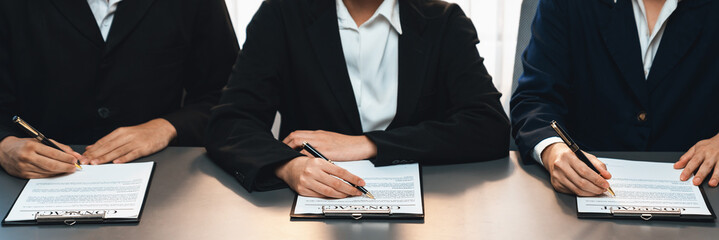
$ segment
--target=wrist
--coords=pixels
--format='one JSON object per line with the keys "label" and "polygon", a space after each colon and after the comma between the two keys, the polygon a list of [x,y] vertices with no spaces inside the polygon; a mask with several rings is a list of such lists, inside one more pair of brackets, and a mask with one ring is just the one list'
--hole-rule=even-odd
{"label": "wrist", "polygon": [[20,139],[14,136],[8,136],[0,140],[0,149],[4,149],[5,145],[6,145],[11,142]]}
{"label": "wrist", "polygon": [[367,137],[367,136],[363,135],[362,136],[358,136],[360,140],[360,144],[359,144],[361,151],[362,159],[370,159],[376,157],[377,153],[377,148],[376,144],[372,141]]}
{"label": "wrist", "polygon": [[177,137],[177,131],[175,127],[168,120],[161,118],[156,118],[158,119],[151,120],[150,123],[154,123],[153,124],[158,126],[167,138],[168,142],[172,141],[173,139]]}
{"label": "wrist", "polygon": [[547,169],[550,169],[550,165],[551,165],[553,161],[550,159],[553,159],[554,151],[558,145],[559,143],[553,143],[544,148],[544,149],[541,154],[541,161]]}
{"label": "wrist", "polygon": [[12,147],[13,143],[20,139],[16,137],[12,136],[8,136],[0,140],[0,166],[1,166],[7,170],[6,166],[7,162],[8,161],[12,161],[10,160],[11,158],[10,154]]}
{"label": "wrist", "polygon": [[301,161],[302,158],[309,158],[305,156],[301,156],[299,157],[293,158],[293,159],[283,164],[276,168],[274,172],[276,176],[286,182],[287,182],[288,178],[287,178],[289,170],[297,161]]}
{"label": "wrist", "polygon": [[287,162],[277,167],[274,172],[277,177],[285,181],[286,183],[285,172],[284,170],[290,162]]}

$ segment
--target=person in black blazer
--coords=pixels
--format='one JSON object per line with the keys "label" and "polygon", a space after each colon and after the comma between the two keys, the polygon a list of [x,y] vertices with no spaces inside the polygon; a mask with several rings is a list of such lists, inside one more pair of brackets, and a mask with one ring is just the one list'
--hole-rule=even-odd
{"label": "person in black blazer", "polygon": [[[118,163],[127,162],[156,152],[169,145],[184,146],[202,146],[210,107],[217,104],[223,87],[226,83],[239,49],[235,34],[229,19],[224,0],[137,0],[109,1],[116,8],[112,22],[95,13],[89,5],[108,1],[22,0],[2,0],[0,4],[0,141],[0,163],[10,174],[25,178],[46,177],[75,170],[72,164],[78,158],[85,164]],[[27,137],[25,133],[11,122],[13,115],[18,115],[49,137],[66,144],[89,145],[82,156],[63,145],[66,153],[47,147]]]}
{"label": "person in black blazer", "polygon": [[[247,28],[247,38],[218,106],[213,109],[207,135],[208,155],[220,166],[235,177],[249,191],[263,191],[281,188],[287,184],[301,195],[340,198],[361,193],[329,175],[334,175],[360,186],[365,184],[361,179],[336,166],[299,152],[302,142],[307,141],[330,159],[340,161],[369,159],[377,166],[417,162],[428,165],[474,162],[501,158],[508,155],[509,124],[499,100],[501,94],[495,89],[476,48],[478,41],[474,26],[457,5],[435,0],[364,1],[344,0],[300,0],[292,1],[270,0],[264,2]],[[398,87],[390,97],[396,99],[396,108],[390,110],[395,114],[386,128],[371,129],[364,123],[366,116],[376,112],[360,110],[351,77],[367,73],[349,72],[345,52],[358,53],[343,44],[342,32],[348,27],[357,27],[377,13],[395,11],[395,14],[382,14],[385,19],[371,21],[370,25],[392,20],[389,31],[401,31],[396,40],[398,47],[379,48],[379,53],[390,54],[395,50],[399,60],[385,64],[396,66],[397,74],[374,80],[381,81],[396,78]],[[275,139],[270,130],[277,110],[281,115],[280,141]],[[349,14],[338,15],[339,5],[345,5]],[[338,18],[352,23],[340,28]],[[388,93],[393,88],[384,88],[377,95]],[[369,54],[377,48],[363,49],[363,54]],[[355,65],[372,63],[351,61]],[[393,44],[382,37],[382,43]]]}
{"label": "person in black blazer", "polygon": [[710,178],[708,185],[714,187],[719,183],[719,170],[715,170],[719,156],[719,112],[710,108],[719,101],[719,43],[719,1],[701,0],[668,0],[664,1],[608,0],[575,1],[571,0],[541,0],[533,27],[533,37],[523,56],[525,71],[513,96],[511,110],[514,136],[524,161],[541,163],[550,171],[552,184],[556,190],[586,196],[602,194],[608,185],[606,179],[612,176],[595,156],[587,155],[601,174],[596,174],[576,158],[561,140],[541,143],[557,135],[550,127],[550,121],[555,120],[564,126],[581,148],[588,151],[688,151],[675,163],[674,168],[684,168],[680,180],[688,180],[694,172],[693,184],[698,185]]}

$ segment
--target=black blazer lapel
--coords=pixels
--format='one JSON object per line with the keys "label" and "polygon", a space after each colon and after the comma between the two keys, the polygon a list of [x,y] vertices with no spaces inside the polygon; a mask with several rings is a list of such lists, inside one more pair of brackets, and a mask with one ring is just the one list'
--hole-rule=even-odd
{"label": "black blazer lapel", "polygon": [[619,1],[617,0],[599,0],[611,6],[612,7],[614,7],[616,5],[616,1]]}
{"label": "black blazer lapel", "polygon": [[705,24],[705,20],[707,12],[703,10],[693,11],[697,7],[709,1],[707,0],[686,0],[681,2],[677,9],[668,20],[659,48],[652,65],[647,82],[651,93],[661,82],[665,80],[674,67],[679,63],[699,37]]}
{"label": "black blazer lapel", "polygon": [[106,54],[112,51],[116,47],[129,35],[145,14],[155,0],[124,0],[119,3],[110,31],[107,38],[107,47],[105,51]]}
{"label": "black blazer lapel", "polygon": [[399,66],[397,107],[397,111],[395,117],[389,127],[392,128],[399,124],[402,125],[410,120],[411,116],[415,112],[421,93],[423,84],[425,80],[425,71],[428,59],[425,55],[430,45],[422,36],[426,26],[426,20],[416,12],[417,10],[409,5],[408,1],[400,1],[400,18],[403,34],[399,36],[399,47],[398,51],[399,59]]}
{"label": "black blazer lapel", "polygon": [[326,80],[349,122],[352,130],[356,134],[362,134],[362,128],[359,113],[351,84],[341,43],[341,38],[339,34],[339,29],[334,1],[322,1],[318,0],[314,10],[317,17],[314,22],[308,26],[307,30],[312,46],[325,75]]}
{"label": "black blazer lapel", "polygon": [[632,91],[636,94],[640,103],[644,106],[648,106],[648,94],[641,56],[641,49],[633,13],[632,4],[630,0],[619,0],[611,9],[600,9],[600,16],[605,16],[604,25],[599,27],[608,50]]}
{"label": "black blazer lapel", "polygon": [[96,21],[90,8],[86,0],[52,0],[53,5],[66,17],[69,22],[75,26],[78,31],[99,48],[102,48],[105,44]]}

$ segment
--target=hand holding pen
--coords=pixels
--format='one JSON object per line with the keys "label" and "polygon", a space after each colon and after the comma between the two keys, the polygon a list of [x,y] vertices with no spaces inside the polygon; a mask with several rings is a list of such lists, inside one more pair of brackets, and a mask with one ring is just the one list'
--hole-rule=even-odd
{"label": "hand holding pen", "polygon": [[606,179],[612,178],[610,173],[606,170],[606,166],[591,154],[585,154],[562,127],[557,122],[553,121],[550,125],[562,142],[552,144],[545,148],[541,157],[544,164],[551,174],[551,182],[553,186],[557,191],[576,194],[580,196],[595,196],[608,191],[613,197],[615,195]]}
{"label": "hand holding pen", "polygon": [[321,158],[314,157],[307,153],[307,155],[300,156],[293,159],[275,169],[275,175],[286,183],[300,195],[309,197],[328,198],[344,198],[352,196],[362,196],[362,192],[348,183],[358,186],[364,186],[365,182],[359,177],[351,173],[345,169],[335,165]]}
{"label": "hand holding pen", "polygon": [[[74,172],[76,168],[80,168],[77,162],[80,157],[79,153],[74,152],[70,147],[60,144],[49,139],[18,117],[14,117],[12,121],[30,134],[31,129],[33,132],[32,138],[20,138],[13,136],[9,136],[0,141],[0,163],[7,172],[11,175],[23,178],[42,178],[49,177],[61,174]],[[56,147],[47,146],[51,144]],[[45,141],[37,138],[40,137]],[[5,120],[10,122],[10,119]]]}
{"label": "hand holding pen", "polygon": [[[332,161],[328,159],[308,143],[307,142],[303,142],[304,149],[314,156],[315,157],[320,158],[327,161],[331,163],[333,163]],[[363,194],[372,199],[376,198],[368,191],[362,186],[358,186],[354,184],[345,181],[345,182],[363,193]]]}

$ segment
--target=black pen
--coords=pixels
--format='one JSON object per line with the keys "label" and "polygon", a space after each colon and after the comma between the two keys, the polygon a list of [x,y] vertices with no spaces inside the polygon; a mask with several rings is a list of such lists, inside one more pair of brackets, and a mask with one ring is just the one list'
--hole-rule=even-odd
{"label": "black pen", "polygon": [[[599,172],[580,149],[579,147],[564,130],[556,121],[552,121],[551,126],[558,135],[577,157],[591,169],[596,172],[599,173]],[[607,190],[613,195],[611,196],[616,196],[614,192],[610,186]]]}
{"label": "black pen", "polygon": [[[323,159],[333,164],[334,164],[333,161],[332,161],[328,159],[318,151],[312,147],[309,143],[305,142],[303,142],[303,146],[305,150],[306,150],[315,157]],[[356,188],[368,197],[372,199],[376,198],[367,190],[364,187],[355,185],[344,180],[343,181],[345,182]]]}
{"label": "black pen", "polygon": [[[66,152],[63,150],[47,138],[41,133],[19,117],[18,116],[14,116],[13,118],[13,122],[26,131],[30,137],[34,138],[43,144],[61,151]],[[83,169],[80,165],[79,159],[76,159],[76,161],[75,166],[79,169]]]}

